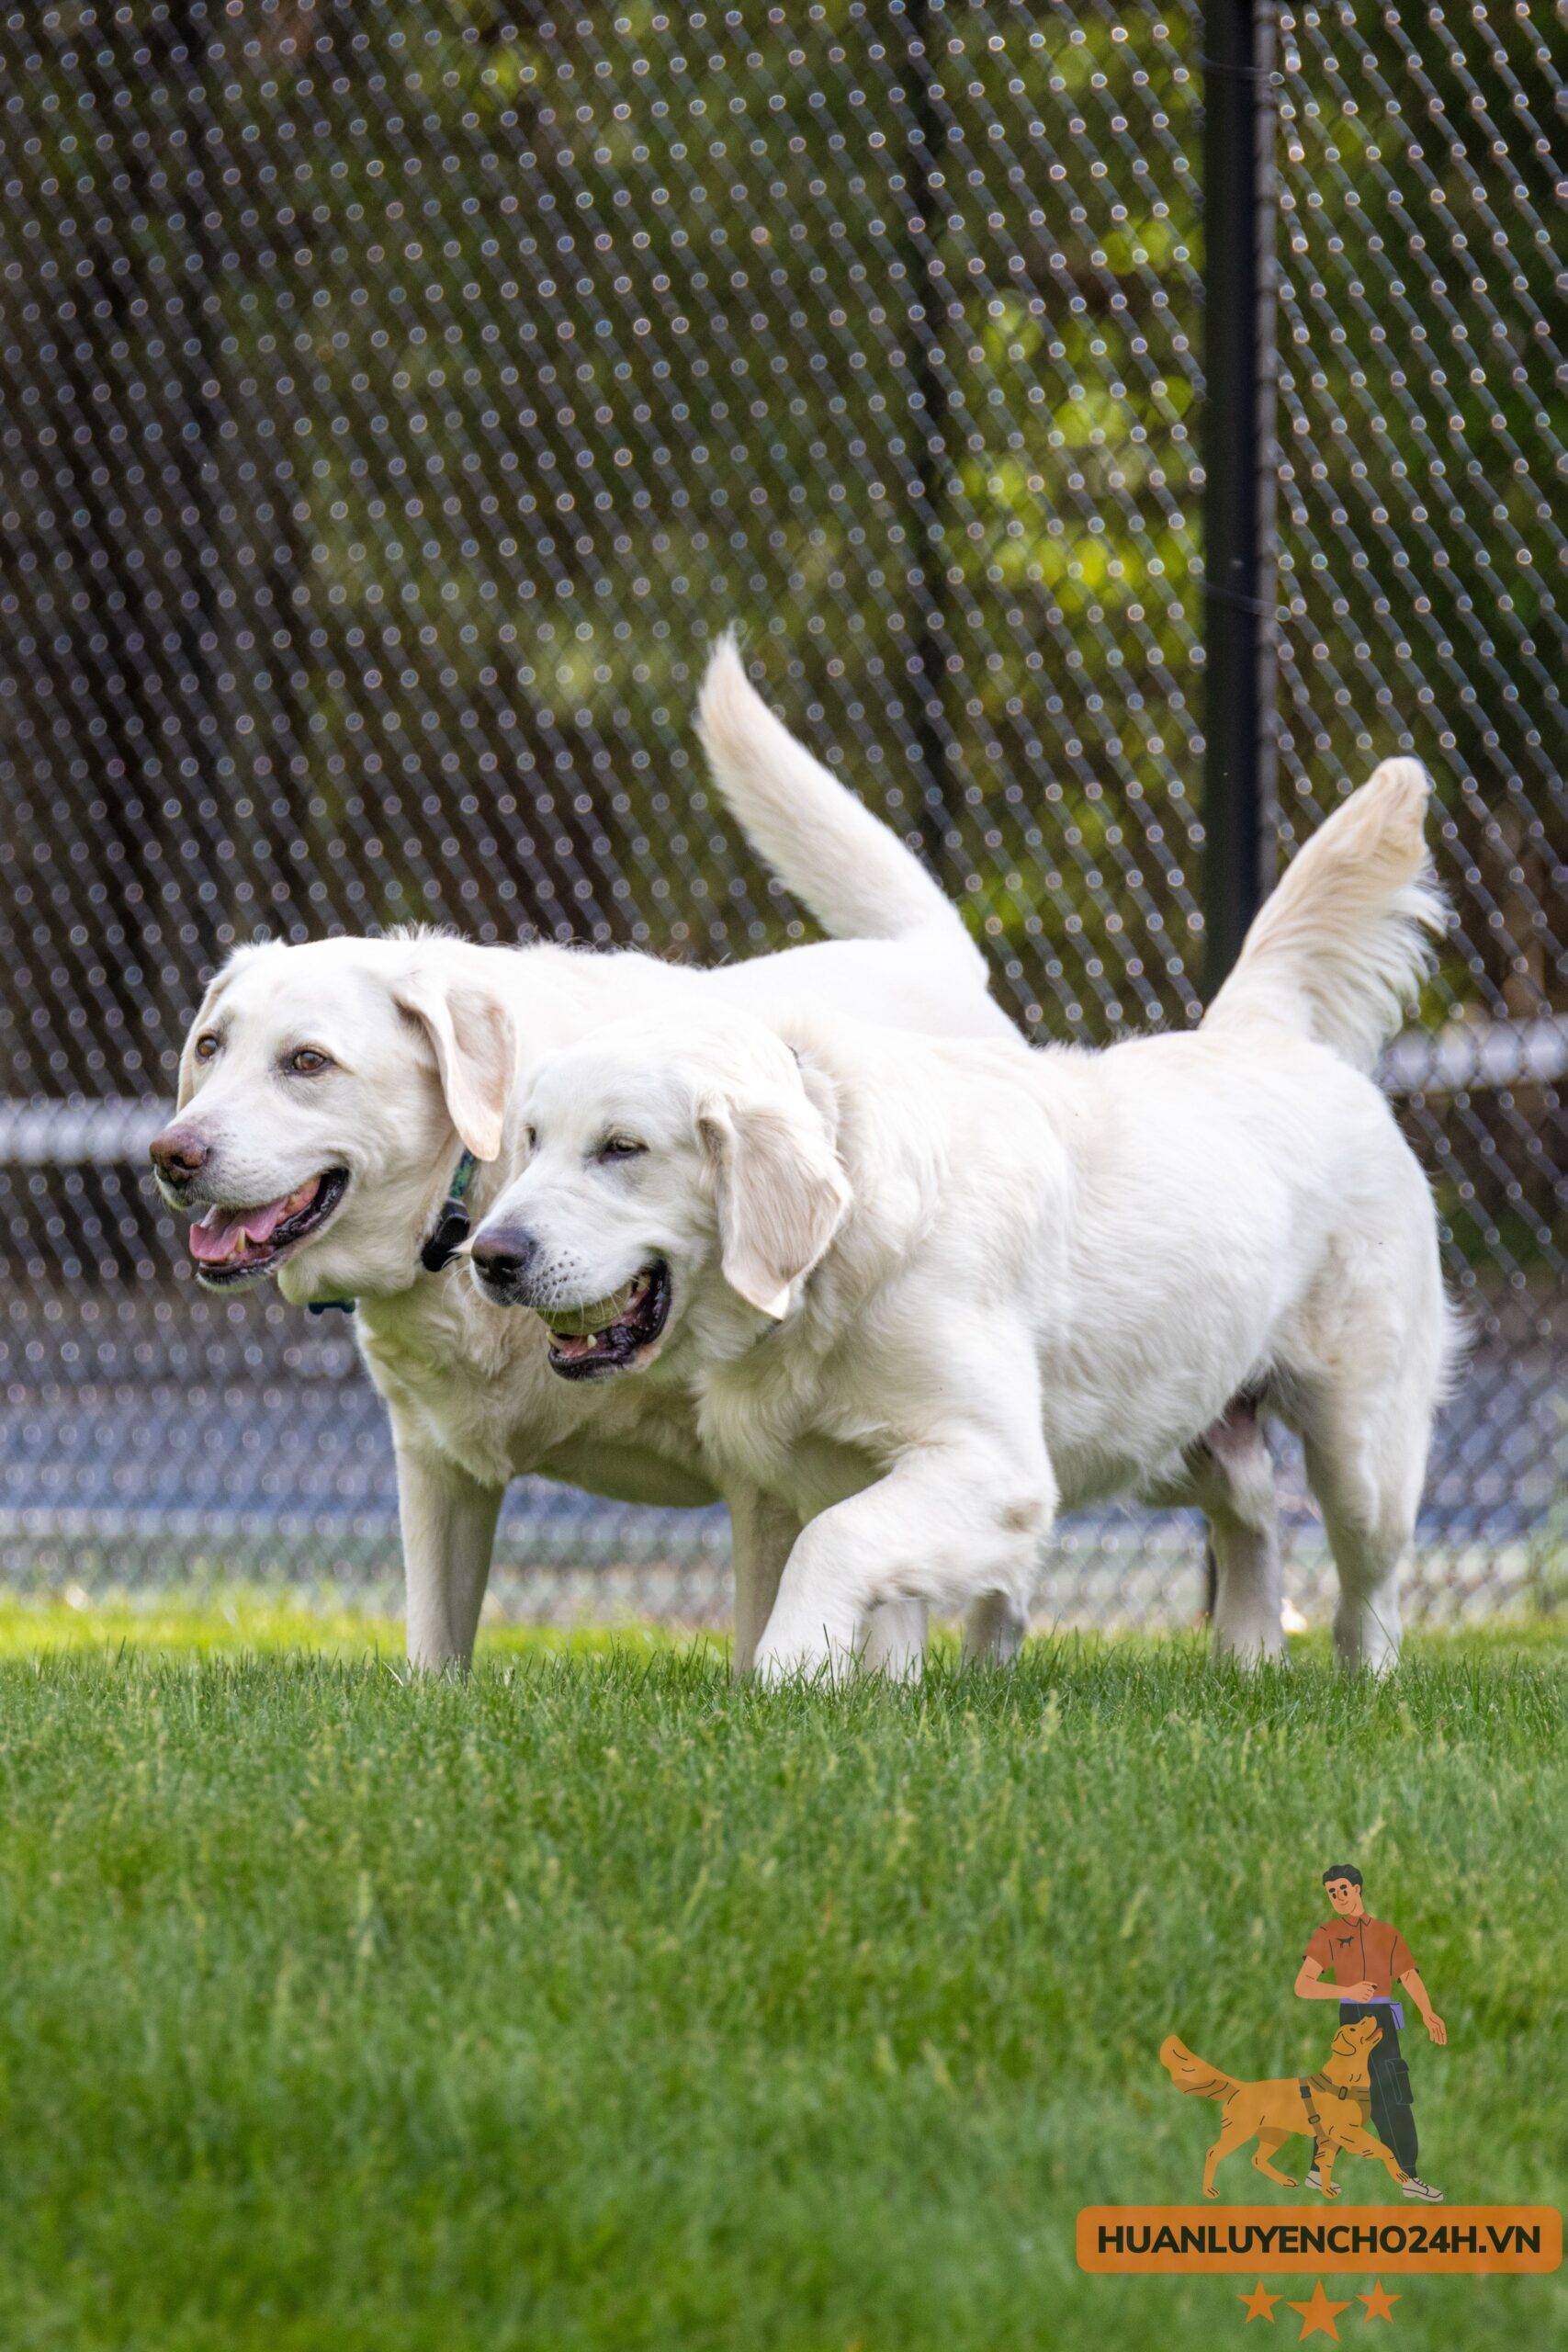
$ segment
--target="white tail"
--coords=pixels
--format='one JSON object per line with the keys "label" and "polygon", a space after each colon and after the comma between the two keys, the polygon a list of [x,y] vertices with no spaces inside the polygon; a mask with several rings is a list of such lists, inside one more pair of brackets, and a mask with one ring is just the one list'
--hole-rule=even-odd
{"label": "white tail", "polygon": [[1418,991],[1432,955],[1430,935],[1446,928],[1448,907],[1435,880],[1423,832],[1431,781],[1417,760],[1398,757],[1383,762],[1370,779],[1325,820],[1296,856],[1247,933],[1238,961],[1208,1012],[1203,1027],[1213,1029],[1263,1017],[1316,1039],[1359,1068],[1369,1071]]}
{"label": "white tail", "polygon": [[985,963],[955,910],[916,857],[788,732],[751,685],[732,632],[725,634],[711,658],[699,699],[699,729],[716,785],[760,859],[812,913],[829,934],[837,938],[897,939],[939,929],[949,941],[962,941],[982,970]]}

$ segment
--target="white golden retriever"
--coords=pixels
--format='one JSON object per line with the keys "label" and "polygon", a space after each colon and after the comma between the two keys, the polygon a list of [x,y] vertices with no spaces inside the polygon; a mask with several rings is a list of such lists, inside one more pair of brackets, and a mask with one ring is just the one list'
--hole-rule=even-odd
{"label": "white golden retriever", "polygon": [[531,1158],[473,1238],[475,1274],[546,1321],[558,1374],[692,1396],[710,1455],[803,1521],[755,1661],[770,1676],[855,1657],[874,1608],[896,1600],[966,1610],[969,1648],[1009,1656],[1021,1639],[1039,1543],[1059,1510],[1126,1491],[1205,1505],[1218,1558],[1216,1643],[1243,1660],[1276,1654],[1282,1640],[1271,1484],[1259,1413],[1298,1429],[1340,1575],[1336,1641],[1344,1664],[1385,1667],[1398,1652],[1398,1569],[1412,1536],[1448,1339],[1433,1208],[1424,1177],[1368,1070],[1421,977],[1427,930],[1444,920],[1422,840],[1428,783],[1415,761],[1391,760],[1319,830],[1264,910],[1200,1033],[1130,1042],[1104,1053],[886,1036],[805,1012],[768,1020],[713,1004],[616,1024],[542,1065],[525,1093]]}
{"label": "white golden retriever", "polygon": [[[631,1010],[657,1006],[669,1022],[708,1001],[773,1013],[807,1007],[980,1039],[1016,1035],[987,992],[987,967],[956,913],[911,854],[789,736],[751,688],[728,640],[714,657],[701,697],[701,724],[716,779],[754,847],[838,940],[706,973],[629,953],[490,947],[434,934],[242,947],[213,980],[183,1052],[176,1117],[152,1147],[164,1198],[196,1216],[192,1249],[202,1285],[227,1292],[273,1275],[290,1302],[355,1301],[363,1355],[390,1409],[397,1455],[412,1660],[434,1668],[469,1658],[504,1487],[513,1476],[533,1472],[622,1499],[682,1505],[728,1500],[735,1528],[738,1659],[749,1659],[796,1526],[744,1476],[714,1477],[684,1396],[650,1387],[573,1388],[552,1375],[540,1325],[491,1306],[450,1262],[461,1227],[447,1195],[464,1190],[463,1214],[479,1215],[522,1163],[513,1107],[520,1078],[540,1056]],[[891,1655],[911,1637],[895,1611],[882,1620]]]}

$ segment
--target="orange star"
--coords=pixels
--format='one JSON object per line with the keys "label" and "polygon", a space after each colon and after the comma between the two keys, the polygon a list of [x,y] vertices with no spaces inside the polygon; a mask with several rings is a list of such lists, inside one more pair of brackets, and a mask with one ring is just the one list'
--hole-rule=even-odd
{"label": "orange star", "polygon": [[1243,2295],[1235,2298],[1243,2302],[1247,2313],[1247,2324],[1261,2317],[1273,2324],[1275,2315],[1273,2307],[1280,2298],[1280,2293],[1270,2294],[1260,2280],[1250,2295]]}
{"label": "orange star", "polygon": [[1366,2305],[1365,2317],[1370,2320],[1382,2318],[1392,2324],[1393,2305],[1403,2298],[1387,2294],[1379,2281],[1374,2281],[1374,2289],[1371,2294],[1361,2294],[1357,2297]]}
{"label": "orange star", "polygon": [[1336,2321],[1338,2314],[1348,2308],[1348,2302],[1334,2302],[1327,2299],[1321,2279],[1315,2284],[1313,2297],[1305,2303],[1292,2302],[1289,2307],[1302,2315],[1303,2323],[1299,2341],[1303,2341],[1320,2331],[1336,2342],[1339,2340]]}

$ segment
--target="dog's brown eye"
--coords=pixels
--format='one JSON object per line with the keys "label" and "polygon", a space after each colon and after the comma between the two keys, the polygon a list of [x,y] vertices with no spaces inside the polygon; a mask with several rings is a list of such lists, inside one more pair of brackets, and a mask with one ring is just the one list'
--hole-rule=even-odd
{"label": "dog's brown eye", "polygon": [[530,1125],[525,1132],[526,1145],[530,1154],[537,1148],[537,1138],[536,1130]]}
{"label": "dog's brown eye", "polygon": [[288,1067],[290,1071],[299,1074],[313,1074],[329,1067],[330,1057],[317,1048],[299,1048],[289,1057]]}
{"label": "dog's brown eye", "polygon": [[200,1062],[209,1062],[220,1049],[220,1040],[214,1033],[204,1033],[196,1042],[194,1050],[196,1059]]}
{"label": "dog's brown eye", "polygon": [[603,1162],[625,1160],[644,1154],[648,1148],[639,1141],[627,1136],[616,1134],[606,1138],[600,1146],[596,1156]]}

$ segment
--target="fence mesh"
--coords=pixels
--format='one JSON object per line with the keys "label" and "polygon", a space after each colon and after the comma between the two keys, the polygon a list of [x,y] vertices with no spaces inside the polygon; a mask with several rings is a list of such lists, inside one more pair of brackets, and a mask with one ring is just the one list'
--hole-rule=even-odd
{"label": "fence mesh", "polygon": [[[389,1443],[352,1343],[271,1299],[201,1295],[141,1160],[205,978],[234,941],[434,920],[483,937],[629,941],[705,961],[804,935],[705,788],[689,713],[707,640],[732,617],[789,720],[931,860],[993,955],[998,993],[1032,1035],[1094,1039],[1196,1017],[1201,971],[1200,11],[845,1],[804,7],[494,6],[464,0],[154,0],[137,9],[65,3],[6,16],[3,692],[0,707],[0,1149],[6,1242],[0,1548],[13,1577],[84,1585],[270,1574],[379,1590],[397,1560]],[[1441,870],[1461,914],[1421,1031],[1400,1042],[1390,1072],[1439,1193],[1450,1275],[1472,1301],[1478,1354],[1442,1427],[1422,1530],[1421,1600],[1439,1611],[1551,1596],[1563,1413],[1562,1257],[1562,651],[1559,181],[1545,131],[1568,57],[1560,11],[1493,6],[1280,13],[1281,835],[1287,846],[1388,750],[1416,750],[1438,775]],[[514,1606],[709,1615],[722,1608],[725,1532],[712,1515],[635,1512],[523,1485],[502,1520],[501,1591]],[[1195,1529],[1122,1515],[1066,1531],[1042,1607],[1101,1622],[1191,1613]],[[1311,1605],[1322,1566],[1303,1531],[1292,1574]]]}

